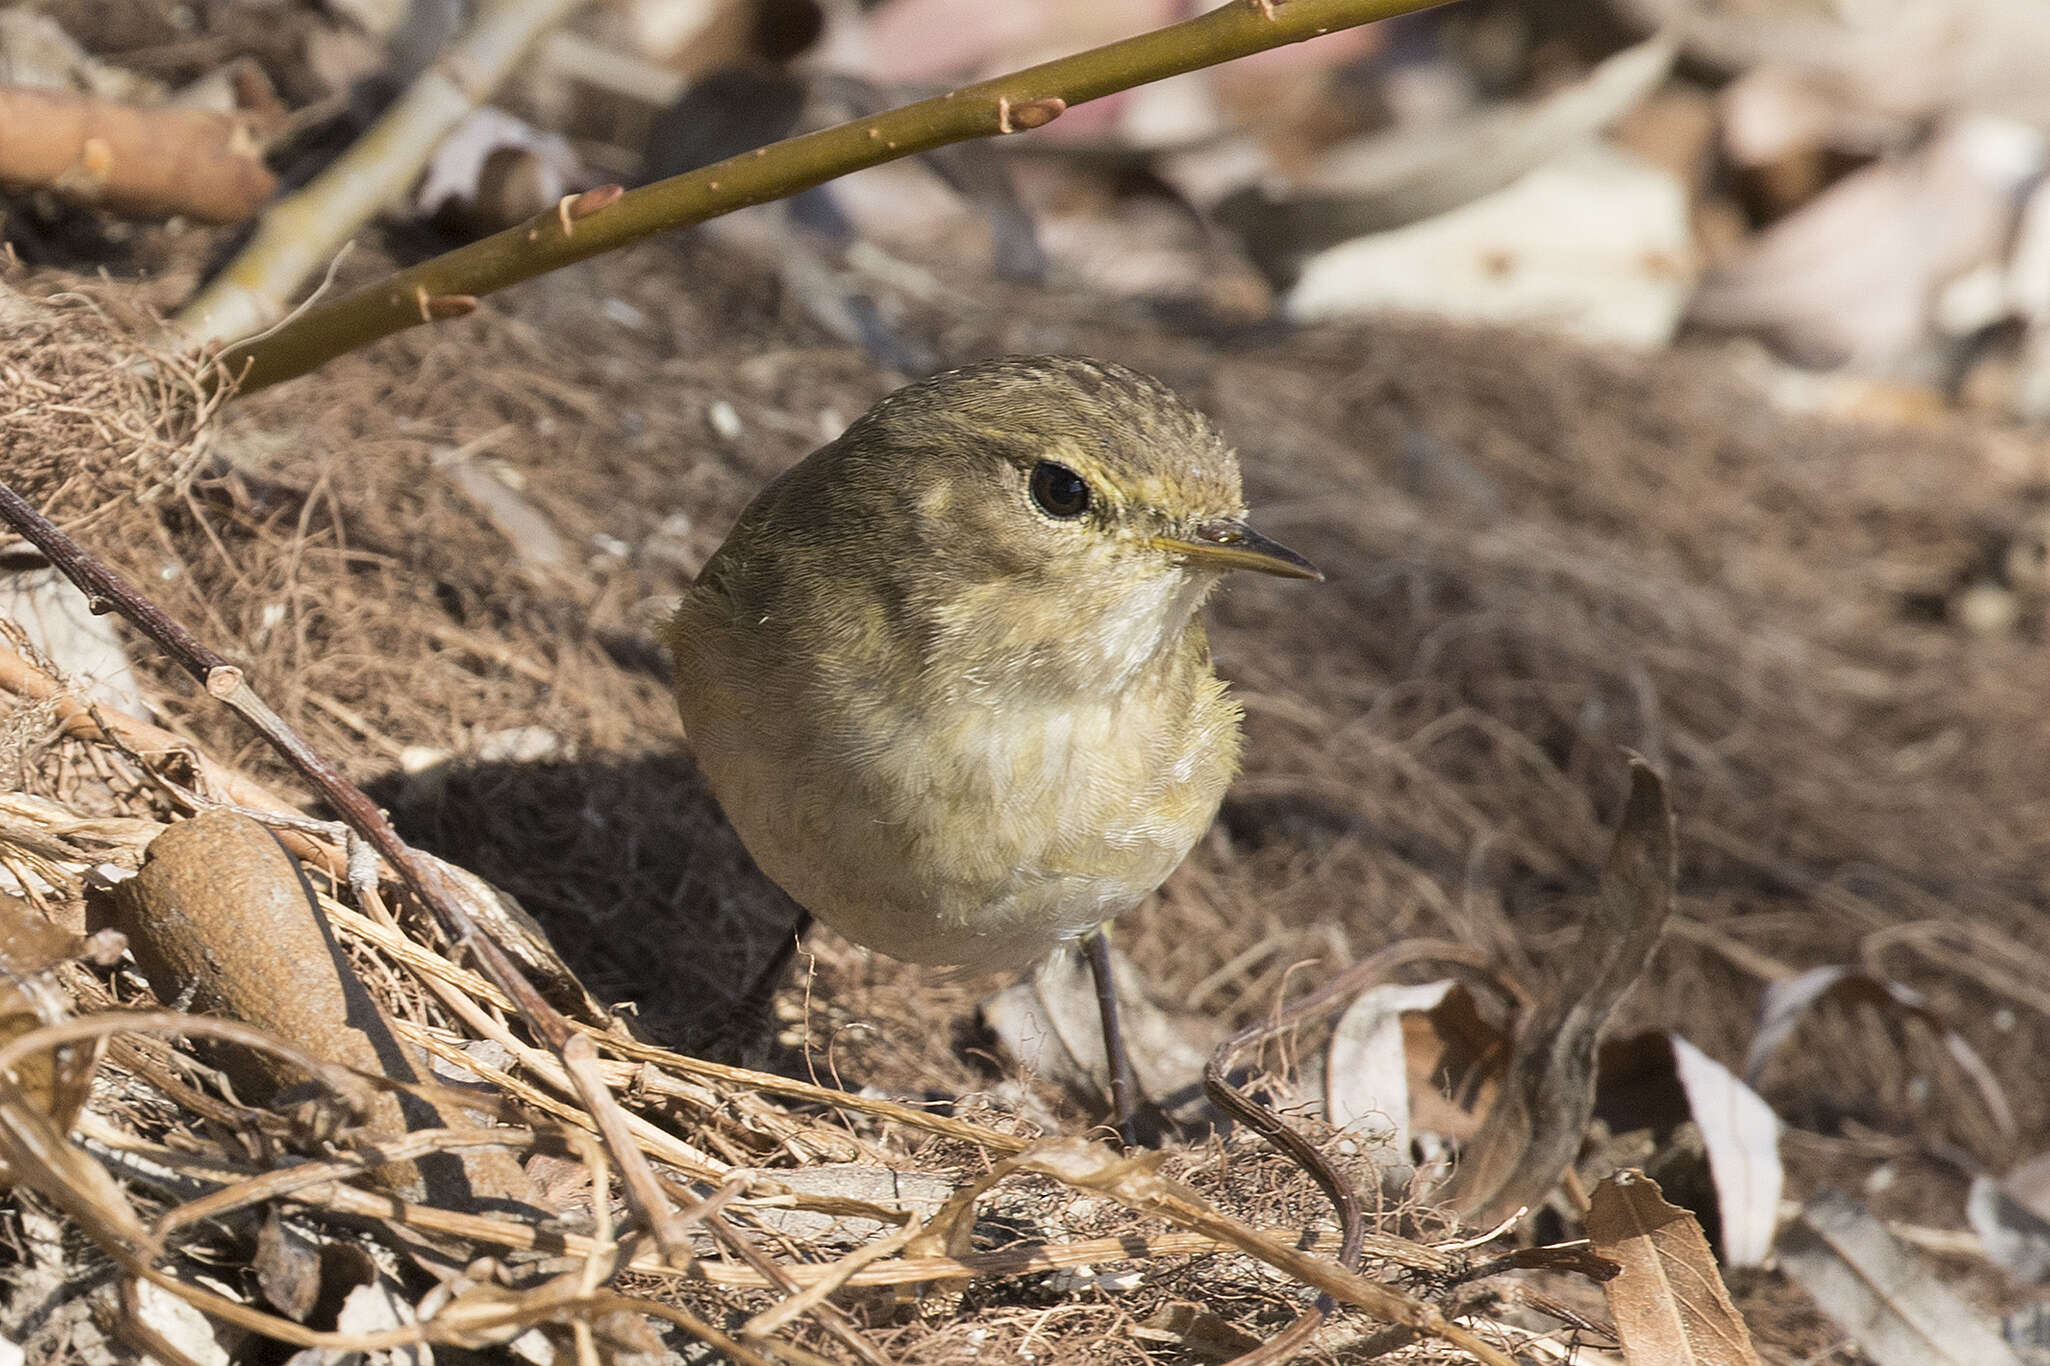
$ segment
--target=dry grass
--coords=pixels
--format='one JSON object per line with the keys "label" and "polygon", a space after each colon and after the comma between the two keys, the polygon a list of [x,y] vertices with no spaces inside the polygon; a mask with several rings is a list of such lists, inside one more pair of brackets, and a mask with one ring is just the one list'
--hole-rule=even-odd
{"label": "dry grass", "polygon": [[113,291],[48,291],[42,299],[8,289],[0,292],[0,460],[12,485],[57,521],[84,527],[126,505],[184,492],[191,475],[206,459],[213,433],[208,419],[218,403],[201,391],[197,367],[137,342],[154,328],[148,315]]}

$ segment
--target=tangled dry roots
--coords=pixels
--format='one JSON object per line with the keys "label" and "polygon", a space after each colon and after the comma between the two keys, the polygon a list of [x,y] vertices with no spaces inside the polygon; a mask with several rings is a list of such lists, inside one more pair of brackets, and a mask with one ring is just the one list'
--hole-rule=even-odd
{"label": "tangled dry roots", "polygon": [[12,290],[0,279],[0,463],[10,483],[54,519],[68,523],[126,500],[152,498],[184,486],[206,458],[212,434],[207,420],[221,399],[207,392],[204,364],[190,355],[138,341],[154,330],[154,320],[123,306],[116,291],[66,291],[35,297]]}

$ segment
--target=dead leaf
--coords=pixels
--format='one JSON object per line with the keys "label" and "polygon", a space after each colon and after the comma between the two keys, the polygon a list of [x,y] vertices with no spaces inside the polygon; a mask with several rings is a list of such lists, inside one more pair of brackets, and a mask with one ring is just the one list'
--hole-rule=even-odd
{"label": "dead leaf", "polygon": [[1618,0],[1618,9],[1633,24],[1674,33],[1692,60],[1722,71],[1743,71],[1770,64],[1798,74],[1848,115],[1915,121],[1962,109],[1992,113],[2041,126],[2050,126],[2050,94],[2040,76],[2050,56],[2050,7],[2010,0],[1946,0],[1938,5],[1915,0],[1884,0],[1856,5],[1715,3],[1710,0]]}
{"label": "dead leaf", "polygon": [[275,1207],[270,1208],[260,1226],[251,1265],[265,1300],[295,1321],[304,1322],[319,1299],[322,1287],[320,1246],[302,1232],[286,1224]]}
{"label": "dead leaf", "polygon": [[845,1249],[860,1246],[901,1226],[907,1216],[929,1221],[954,1193],[953,1183],[929,1174],[873,1165],[840,1163],[824,1166],[762,1172],[764,1184],[805,1198],[801,1207],[779,1206],[777,1195],[769,1194],[748,1200],[745,1206],[763,1225],[803,1245]]}
{"label": "dead leaf", "polygon": [[2043,168],[2043,139],[2035,131],[1984,119],[1958,119],[1908,157],[1876,163],[1848,176],[1756,237],[1704,278],[1689,308],[1690,322],[1720,331],[1755,333],[1798,362],[1819,366],[1851,365],[1869,372],[1894,373],[1937,335],[1935,303],[1944,285],[2003,254],[2020,209],[2019,191]]}
{"label": "dead leaf", "polygon": [[2050,1303],[2037,1302],[2015,1309],[2005,1316],[2002,1322],[2002,1337],[2032,1366],[2041,1366],[2050,1359]]}
{"label": "dead leaf", "polygon": [[1170,22],[1179,15],[1173,0],[1046,0],[1012,11],[991,11],[986,22],[962,22],[963,11],[951,0],[886,0],[870,9],[862,36],[870,68],[886,79],[926,82],[952,81],[966,74],[1007,70],[1040,59],[1049,51],[1070,51],[1127,37]]}
{"label": "dead leaf", "polygon": [[23,6],[10,6],[0,11],[0,83],[18,86],[74,90],[148,106],[160,102],[166,92],[161,82],[114,64],[98,60],[69,35],[55,18]]}
{"label": "dead leaf", "polygon": [[1374,135],[1328,151],[1305,183],[1278,197],[1258,187],[1241,190],[1220,201],[1214,212],[1219,222],[1242,237],[1251,256],[1279,287],[1293,285],[1311,256],[1362,235],[1389,233],[1462,208],[1514,185],[1519,179],[1592,138],[1657,87],[1671,63],[1674,48],[1664,38],[1652,38],[1605,60],[1578,82],[1535,101],[1490,109],[1451,125]]}
{"label": "dead leaf", "polygon": [[1824,1193],[1783,1229],[1779,1241],[1780,1265],[1877,1366],[2021,1366],[2018,1359],[1988,1320],[1945,1286],[1933,1267],[1898,1241],[1861,1207],[1841,1194]]}
{"label": "dead leaf", "polygon": [[2016,1121],[2003,1089],[1984,1059],[1912,988],[1849,966],[1834,965],[1815,968],[1769,984],[1760,1002],[1758,1025],[1743,1068],[1745,1082],[1755,1088],[1766,1066],[1808,1012],[1825,1002],[1868,1002],[1898,1016],[1919,1021],[1938,1034],[1952,1060],[1973,1084],[2001,1136],[2011,1141],[2016,1135]]}
{"label": "dead leaf", "polygon": [[1411,1059],[1405,1044],[1404,1016],[1429,1011],[1441,1004],[1454,983],[1443,980],[1421,985],[1384,984],[1361,994],[1347,1009],[1333,1028],[1325,1065],[1326,1118],[1333,1126],[1344,1130],[1358,1126],[1364,1133],[1387,1136],[1378,1146],[1399,1165],[1410,1161]]}
{"label": "dead leaf", "polygon": [[135,1286],[137,1316],[148,1329],[161,1336],[166,1343],[182,1351],[189,1366],[229,1366],[230,1356],[220,1338],[230,1331],[225,1325],[218,1327],[202,1312],[177,1295],[149,1281],[139,1281]]}
{"label": "dead leaf", "polygon": [[1770,64],[1753,69],[1721,89],[1716,98],[1722,153],[1739,167],[1756,168],[1785,159],[1816,156],[1824,149],[1841,149],[1875,156],[1900,147],[1907,132],[1896,119],[1862,113],[1846,106],[1796,68]]}
{"label": "dead leaf", "polygon": [[2000,1180],[2001,1187],[2008,1196],[2020,1203],[2039,1219],[2050,1222],[2050,1151],[2014,1165]]}
{"label": "dead leaf", "polygon": [[517,565],[545,585],[569,560],[569,549],[549,519],[508,477],[510,471],[494,470],[463,453],[451,452],[447,459],[437,462],[443,477],[482,513],[513,549]]}
{"label": "dead leaf", "polygon": [[1676,1076],[1687,1097],[1689,1110],[1701,1132],[1716,1190],[1724,1265],[1735,1267],[1761,1265],[1769,1255],[1777,1225],[1784,1174],[1778,1151],[1780,1122],[1765,1100],[1727,1069],[1677,1034],[1669,1036]]}
{"label": "dead leaf", "polygon": [[1760,1366],[1745,1323],[1734,1307],[1697,1221],[1690,1212],[1666,1202],[1657,1184],[1636,1171],[1624,1170],[1603,1181],[1593,1193],[1585,1226],[1597,1252],[1623,1265],[1623,1272],[1604,1284],[1604,1293],[1630,1366]]}
{"label": "dead leaf", "polygon": [[457,222],[470,231],[485,232],[510,226],[557,203],[565,195],[596,181],[565,137],[539,129],[497,108],[485,105],[472,112],[445,137],[431,158],[413,195],[413,211],[421,217]]}
{"label": "dead leaf", "polygon": [[1974,1179],[1966,1204],[1967,1220],[1986,1247],[1989,1257],[2022,1282],[2040,1284],[2050,1280],[2050,1152],[2015,1165],[1997,1180],[1983,1174]]}
{"label": "dead leaf", "polygon": [[1257,1349],[1263,1341],[1214,1314],[1188,1303],[1170,1303],[1128,1330],[1131,1337],[1144,1343],[1178,1349],[1203,1358],[1227,1360]]}
{"label": "dead leaf", "polygon": [[1673,818],[1662,781],[1640,756],[1631,755],[1631,790],[1596,895],[1588,902],[1585,927],[1572,958],[1578,968],[1519,1030],[1505,1088],[1443,1196],[1478,1223],[1493,1223],[1521,1206],[1538,1204],[1576,1156],[1594,1107],[1596,1047],[1602,1027],[1617,1004],[1641,974],[1671,911],[1676,874]]}
{"label": "dead leaf", "polygon": [[[1769,1105],[1731,1072],[1678,1035],[1660,1029],[1605,1042],[1600,1050],[1596,1116],[1627,1149],[1630,1135],[1645,1134],[1655,1146],[1652,1158],[1614,1158],[1609,1165],[1637,1163],[1656,1173],[1680,1202],[1706,1218],[1712,1198],[1723,1266],[1759,1265],[1769,1256],[1776,1229],[1785,1177],[1779,1151],[1781,1124]],[[1692,1137],[1678,1132],[1684,1124],[1692,1126]],[[1698,1182],[1705,1174],[1714,1192]]]}
{"label": "dead leaf", "polygon": [[[337,1316],[335,1332],[347,1335],[367,1335],[406,1326],[417,1320],[414,1311],[395,1282],[381,1276],[376,1281],[358,1286],[349,1292]],[[424,1343],[389,1348],[381,1357],[392,1366],[431,1366],[434,1359],[431,1349]],[[327,1359],[321,1355],[316,1361]]]}
{"label": "dead leaf", "polygon": [[[69,999],[52,973],[56,965],[87,953],[87,942],[47,920],[28,900],[0,892],[0,1043],[8,1042],[40,1026],[69,1018]],[[23,1061],[12,1080],[59,1132],[68,1133],[86,1104],[104,1045],[99,1042],[68,1045],[35,1053]],[[0,1185],[13,1181],[13,1174],[0,1162]]]}
{"label": "dead leaf", "polygon": [[1512,1045],[1503,1025],[1484,1014],[1473,993],[1463,985],[1446,981],[1416,986],[1385,986],[1366,992],[1349,1007],[1336,1026],[1324,1066],[1326,1117],[1341,1128],[1360,1123],[1371,1133],[1397,1127],[1388,1145],[1404,1164],[1410,1159],[1412,1142],[1461,1144],[1471,1140],[1496,1102]]}
{"label": "dead leaf", "polygon": [[140,717],[151,714],[111,616],[92,614],[84,594],[64,576],[38,557],[19,567],[11,550],[0,561],[0,615],[19,625],[29,642],[66,682],[79,685],[90,699]]}

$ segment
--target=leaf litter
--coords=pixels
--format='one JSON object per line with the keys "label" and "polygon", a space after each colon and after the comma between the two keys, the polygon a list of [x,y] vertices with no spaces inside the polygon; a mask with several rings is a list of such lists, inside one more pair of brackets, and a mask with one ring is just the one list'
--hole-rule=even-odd
{"label": "leaf litter", "polygon": [[[2028,481],[2010,446],[1964,428],[1855,430],[1773,415],[1734,378],[1690,358],[1622,359],[1528,338],[1407,323],[1311,330],[1275,343],[1184,335],[1074,299],[1016,308],[985,282],[986,299],[944,318],[903,308],[942,356],[1060,347],[1120,356],[1177,384],[1239,441],[1262,518],[1342,573],[1298,603],[1249,585],[1221,602],[1218,655],[1249,701],[1249,767],[1210,841],[1120,936],[1156,995],[1242,1022],[1269,1009],[1293,974],[1327,975],[1389,940],[1433,934],[1480,946],[1528,985],[1564,969],[1574,899],[1592,892],[1633,746],[1669,774],[1681,820],[1679,921],[1622,1017],[1676,1027],[1726,1063],[1741,1059],[1763,965],[1833,962],[1869,936],[1948,1020],[1984,992],[1969,955],[1936,956],[1966,902],[1978,933],[2031,940],[2035,707],[2012,680],[2041,647],[2029,638],[1966,637],[1907,619],[1875,558],[1947,574],[1977,519]],[[898,1224],[887,1202],[778,1189],[774,1172],[858,1162],[969,1182],[1027,1142],[1016,1099],[1073,1134],[1093,1116],[1003,1060],[971,1028],[977,983],[932,982],[818,934],[767,1022],[730,1019],[733,994],[787,934],[788,905],[751,870],[686,760],[649,630],[753,489],[895,383],[781,312],[762,278],[734,273],[705,245],[642,249],[536,288],[457,328],[406,336],[230,410],[196,461],[189,430],[158,448],[136,438],[185,400],[102,328],[113,301],[10,304],[9,358],[94,345],[128,388],[75,444],[122,458],[9,465],[8,475],[251,673],[274,705],[391,807],[407,835],[516,896],[603,1000],[634,1003],[633,1032],[679,1052],[612,1038],[611,1076],[635,1083],[652,1153],[721,1196],[756,1244],[794,1250],[750,1205]],[[1303,1293],[1226,1257],[1206,1233],[1022,1172],[985,1201],[967,1247],[846,1264],[787,1259],[791,1285],[845,1277],[841,1314],[776,1326],[829,1355],[843,1329],[908,1362],[1023,1350],[1143,1354],[1129,1329],[1189,1300],[1257,1338],[1291,1320]],[[251,1107],[199,1053],[125,1035],[107,1048],[114,1101],[86,1123],[141,1145],[81,1225],[129,1231],[195,1197],[148,1164],[198,1141],[218,1183],[325,1218],[375,1216],[318,1109]],[[65,814],[136,821],[120,838],[71,829],[37,895],[62,908],[101,864],[134,865],[155,826],[190,815],[178,786],[295,789],[290,777],[206,700],[133,647],[158,727],[98,726],[74,706],[59,739],[44,695],[23,785]],[[503,1088],[498,1134],[575,1207],[593,1159],[532,1049],[489,1062],[463,1046],[501,1008],[392,894],[412,942],[354,906],[343,847],[301,834],[324,909],[400,1034]],[[480,1344],[555,1319],[640,1309],[576,1284],[608,1255],[591,1230],[551,1234],[586,1271],[559,1270],[508,1222],[419,1208],[421,1237],[499,1240],[499,1269],[451,1285],[445,1331]],[[1299,1170],[1236,1140],[1169,1156],[1169,1169],[1243,1225],[1284,1241],[1328,1218]],[[687,1285],[622,1252],[629,1288],[660,1292],[671,1317],[730,1331],[790,1292],[729,1250]],[[501,529],[445,471],[448,453],[490,432],[490,477],[570,550],[543,574],[522,573]],[[2021,1060],[2040,1053],[2047,1021],[2018,998],[2001,1048],[1974,1035],[2027,1133],[2046,1109]],[[1767,1093],[1850,1110],[1836,1057],[1782,1057]],[[1055,1266],[1136,1265],[1134,1287],[1077,1302],[1032,1287]],[[148,999],[136,978],[76,967],[64,979],[81,1014]],[[323,1144],[300,1191],[259,1184],[312,1133]],[[1914,1094],[1894,1052],[1838,1040],[1903,1096]],[[1933,1105],[1894,1116],[1907,1136],[1954,1137]],[[664,321],[639,332],[608,324],[592,292]],[[555,737],[529,759],[510,733]],[[255,1234],[223,1218],[217,1249]]]}

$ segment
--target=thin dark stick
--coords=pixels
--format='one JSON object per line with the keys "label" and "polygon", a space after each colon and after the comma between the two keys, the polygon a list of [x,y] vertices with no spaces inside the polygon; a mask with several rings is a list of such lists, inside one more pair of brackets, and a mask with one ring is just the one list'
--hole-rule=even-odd
{"label": "thin dark stick", "polygon": [[164,650],[215,698],[245,718],[318,792],[339,817],[388,860],[414,895],[429,909],[455,943],[469,951],[484,974],[510,998],[533,1033],[562,1058],[582,1101],[612,1145],[624,1188],[666,1257],[682,1266],[691,1256],[686,1230],[657,1184],[643,1152],[626,1138],[624,1119],[594,1066],[576,1066],[564,1050],[579,1037],[478,926],[463,905],[462,894],[438,867],[423,859],[402,840],[370,798],[313,749],[250,688],[241,669],[210,648],[48,520],[9,486],[0,482],[0,518],[31,543],[86,595],[93,613],[118,612]]}
{"label": "thin dark stick", "polygon": [[1107,926],[1099,926],[1083,938],[1095,991],[1111,1088],[1114,1121],[1127,1147],[1139,1147],[1136,1131],[1136,1100],[1138,1093],[1136,1077],[1120,1024]]}
{"label": "thin dark stick", "polygon": [[[1472,949],[1444,941],[1410,941],[1393,945],[1348,968],[1309,994],[1240,1030],[1214,1050],[1204,1072],[1205,1093],[1215,1105],[1250,1128],[1309,1173],[1337,1211],[1341,1229],[1340,1264],[1348,1271],[1357,1271],[1364,1242],[1364,1219],[1356,1190],[1319,1150],[1272,1109],[1260,1104],[1227,1080],[1230,1064],[1243,1049],[1273,1037],[1382,978],[1398,964],[1425,959],[1486,966]],[[1284,1330],[1260,1346],[1232,1360],[1226,1366],[1265,1366],[1286,1360],[1304,1346],[1336,1305],[1328,1292]]]}
{"label": "thin dark stick", "polygon": [[770,960],[756,975],[745,991],[736,1000],[734,1008],[736,1014],[744,1020],[766,1013],[805,936],[814,924],[814,916],[802,906],[794,906],[796,913],[789,930],[780,941]]}

